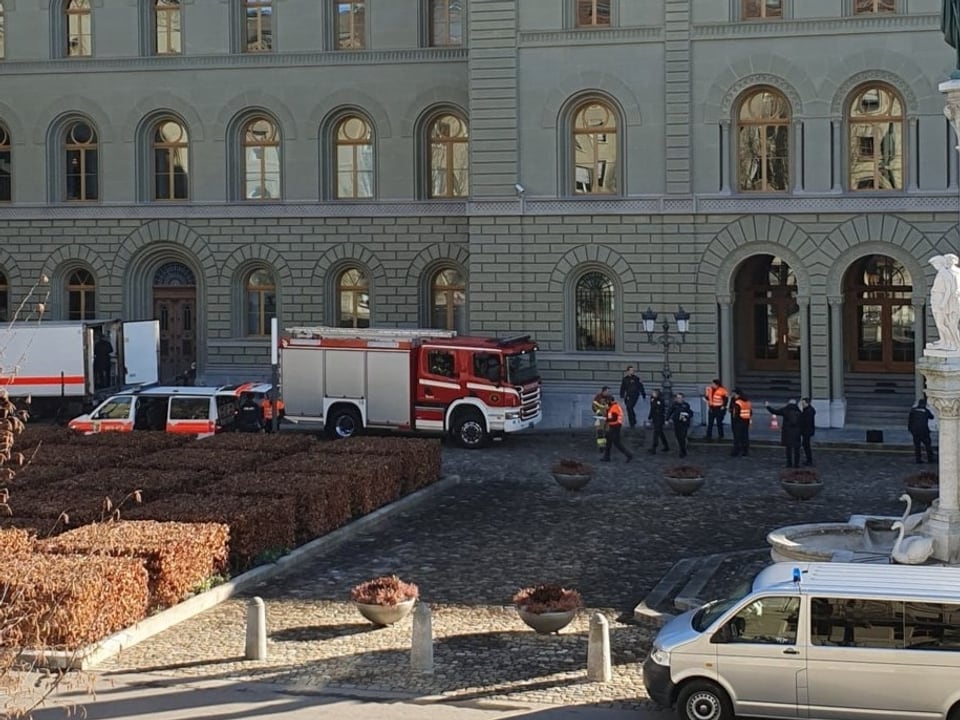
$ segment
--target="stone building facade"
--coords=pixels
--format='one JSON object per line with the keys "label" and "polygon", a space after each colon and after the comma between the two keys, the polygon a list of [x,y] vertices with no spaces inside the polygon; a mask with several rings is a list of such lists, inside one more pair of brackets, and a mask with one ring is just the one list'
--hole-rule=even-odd
{"label": "stone building facade", "polygon": [[821,424],[835,426],[901,416],[923,386],[914,364],[933,327],[928,311],[929,255],[957,249],[960,171],[937,83],[948,76],[954,56],[939,32],[939,0],[368,0],[345,2],[314,0],[0,0],[0,312],[8,316],[42,272],[51,277],[50,316],[161,319],[165,380],[195,363],[210,382],[265,375],[269,360],[268,319],[276,313],[282,326],[310,324],[449,327],[476,334],[532,334],[540,344],[548,424],[573,427],[589,423],[587,398],[633,363],[649,386],[659,384],[664,352],[643,330],[641,314],[649,306],[669,320],[680,305],[691,314],[691,331],[669,358],[675,386],[696,394],[714,376],[742,386],[757,402],[801,394],[813,398]]}

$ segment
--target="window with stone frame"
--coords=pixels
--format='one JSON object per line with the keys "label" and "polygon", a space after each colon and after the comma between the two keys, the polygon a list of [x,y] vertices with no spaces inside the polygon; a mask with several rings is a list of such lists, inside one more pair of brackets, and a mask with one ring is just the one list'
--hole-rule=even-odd
{"label": "window with stone frame", "polygon": [[243,0],[244,15],[243,20],[243,41],[242,50],[249,53],[270,52],[274,49],[273,44],[273,33],[274,13],[273,0]]}
{"label": "window with stone frame", "polygon": [[890,87],[880,83],[872,83],[856,89],[847,105],[848,141],[848,189],[854,191],[886,191],[903,189],[905,168],[903,153],[904,133],[904,107],[900,95]]}
{"label": "window with stone frame", "polygon": [[0,60],[5,59],[5,29],[6,31],[4,9],[2,0],[0,0]]}
{"label": "window with stone frame", "polygon": [[63,147],[65,166],[65,200],[70,201],[90,201],[99,199],[99,164],[97,132],[87,121],[79,120],[70,123],[65,129]]}
{"label": "window with stone frame", "polygon": [[337,0],[333,0],[334,12],[334,50],[361,50],[366,48],[366,0],[355,0],[344,2]]}
{"label": "window with stone frame", "polygon": [[465,0],[428,0],[428,46],[437,47],[462,46],[463,42],[463,4]]}
{"label": "window with stone frame", "polygon": [[459,270],[453,267],[445,267],[433,272],[430,283],[430,327],[447,330],[454,330],[460,333],[466,333],[466,285],[465,278]]}
{"label": "window with stone frame", "polygon": [[742,192],[784,192],[790,190],[790,145],[791,109],[788,101],[781,93],[771,88],[759,88],[749,92],[740,103],[737,119],[737,153],[738,189]]}
{"label": "window with stone frame", "polygon": [[609,27],[611,24],[611,5],[613,0],[575,0],[576,5],[575,20],[576,27],[584,28],[595,27]]}
{"label": "window with stone frame", "polygon": [[616,111],[607,102],[591,99],[578,105],[573,113],[572,134],[572,190],[574,194],[592,195],[597,194],[606,195],[619,193],[619,169],[618,124]]}
{"label": "window with stone frame", "polygon": [[12,199],[12,155],[10,134],[5,126],[0,123],[0,202],[10,202]]}
{"label": "window with stone frame", "polygon": [[9,312],[9,283],[6,273],[0,271],[0,322],[7,322],[11,319]]}
{"label": "window with stone frame", "polygon": [[334,140],[336,163],[336,186],[335,198],[340,199],[357,199],[372,198],[374,194],[374,156],[373,133],[371,125],[365,118],[355,115],[351,115],[341,119],[336,125]]}
{"label": "window with stone frame", "polygon": [[358,267],[350,267],[343,270],[337,275],[335,304],[336,308],[336,327],[365,328],[370,327],[371,312],[369,280],[364,270]]}
{"label": "window with stone frame", "polygon": [[741,4],[741,19],[746,20],[771,19],[780,19],[784,16],[783,0],[740,0]]}
{"label": "window with stone frame", "polygon": [[616,287],[612,279],[602,271],[592,270],[580,276],[574,285],[575,330],[576,334],[575,349],[579,351],[598,352],[612,352],[616,350]]}
{"label": "window with stone frame", "polygon": [[264,116],[255,116],[243,124],[241,135],[243,198],[247,200],[276,200],[281,198],[281,135],[277,123]]}
{"label": "window with stone frame", "polygon": [[181,12],[181,0],[155,0],[152,15],[152,27],[154,39],[153,48],[155,55],[174,55],[182,53]]}
{"label": "window with stone frame", "polygon": [[189,198],[189,140],[187,130],[181,122],[173,118],[164,118],[154,123],[152,135],[153,185],[153,200],[185,200]]}
{"label": "window with stone frame", "polygon": [[92,273],[84,269],[76,269],[69,274],[66,286],[68,311],[67,320],[88,320],[96,318],[96,284]]}
{"label": "window with stone frame", "polygon": [[247,274],[244,285],[245,335],[250,336],[266,336],[270,334],[272,319],[276,317],[277,296],[275,280],[272,272],[265,268],[257,268]]}
{"label": "window with stone frame", "polygon": [[467,123],[464,119],[452,113],[443,113],[432,120],[427,126],[428,154],[430,173],[428,192],[429,198],[457,198],[466,197],[469,192],[469,133]]}
{"label": "window with stone frame", "polygon": [[856,15],[871,14],[896,13],[896,0],[853,0],[853,12]]}
{"label": "window with stone frame", "polygon": [[90,0],[67,0],[64,9],[66,19],[65,56],[70,57],[88,57],[92,55],[92,11]]}

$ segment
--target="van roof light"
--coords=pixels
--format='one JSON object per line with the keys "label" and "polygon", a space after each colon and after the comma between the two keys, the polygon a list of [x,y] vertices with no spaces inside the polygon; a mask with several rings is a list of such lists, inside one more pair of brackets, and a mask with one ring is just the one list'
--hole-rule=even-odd
{"label": "van roof light", "polygon": [[794,567],[792,573],[792,578],[794,583],[799,585],[801,581],[802,575],[801,569],[798,567]]}

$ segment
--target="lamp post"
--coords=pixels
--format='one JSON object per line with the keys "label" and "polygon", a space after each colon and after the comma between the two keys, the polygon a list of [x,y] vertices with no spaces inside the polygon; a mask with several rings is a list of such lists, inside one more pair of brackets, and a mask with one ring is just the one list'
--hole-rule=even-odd
{"label": "lamp post", "polygon": [[662,321],[659,334],[656,333],[658,314],[649,306],[641,315],[643,322],[643,328],[647,335],[648,342],[659,344],[663,351],[662,383],[661,387],[666,403],[672,396],[672,372],[670,368],[670,353],[672,346],[681,347],[689,330],[690,315],[681,305],[674,315],[676,326],[676,334],[670,332],[669,322],[666,316]]}

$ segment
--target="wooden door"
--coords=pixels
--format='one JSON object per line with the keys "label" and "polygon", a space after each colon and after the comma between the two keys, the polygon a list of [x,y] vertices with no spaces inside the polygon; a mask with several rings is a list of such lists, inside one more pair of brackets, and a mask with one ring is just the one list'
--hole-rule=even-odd
{"label": "wooden door", "polygon": [[154,318],[159,321],[160,343],[159,376],[161,384],[174,384],[178,376],[187,372],[196,360],[196,293],[194,288],[180,287],[155,287],[154,292]]}

